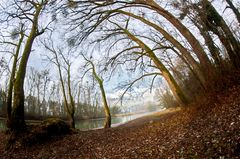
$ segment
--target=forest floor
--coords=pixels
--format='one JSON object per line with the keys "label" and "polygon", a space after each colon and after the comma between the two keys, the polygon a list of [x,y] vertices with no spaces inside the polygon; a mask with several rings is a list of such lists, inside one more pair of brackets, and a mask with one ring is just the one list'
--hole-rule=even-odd
{"label": "forest floor", "polygon": [[225,91],[210,93],[204,98],[197,100],[199,101],[186,108],[172,109],[134,120],[128,123],[115,128],[107,129],[102,129],[87,131],[78,131],[69,135],[55,137],[43,143],[30,146],[17,145],[13,148],[7,151],[5,150],[5,146],[8,136],[4,132],[0,133],[0,159],[7,159],[14,158],[19,159],[23,158],[30,159],[68,159],[89,158],[93,159],[114,158],[118,159],[125,158],[134,158],[138,159],[145,158],[149,159],[164,158],[190,158],[194,159],[211,158],[229,159],[240,158],[240,83],[227,88]]}

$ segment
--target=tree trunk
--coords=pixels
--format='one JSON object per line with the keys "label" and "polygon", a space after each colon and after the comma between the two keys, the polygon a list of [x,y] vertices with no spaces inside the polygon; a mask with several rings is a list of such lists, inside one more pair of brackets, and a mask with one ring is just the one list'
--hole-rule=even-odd
{"label": "tree trunk", "polygon": [[91,64],[94,78],[96,79],[99,85],[102,97],[104,109],[105,115],[106,119],[105,117],[104,128],[110,128],[111,126],[111,115],[109,107],[107,101],[105,90],[103,85],[103,81],[98,75],[95,69],[95,67],[92,61],[85,59]]}
{"label": "tree trunk", "polygon": [[[219,49],[216,47],[214,42],[211,36],[208,31],[208,29],[204,22],[206,20],[202,19],[205,17],[201,15],[201,12],[199,17],[200,19],[200,21],[196,22],[194,18],[192,21],[196,27],[197,27],[200,32],[200,33],[203,37],[208,48],[212,57],[213,58],[215,63],[218,68],[224,67],[223,66],[223,59],[221,58]],[[199,11],[199,8],[198,9]]]}
{"label": "tree trunk", "polygon": [[[199,81],[201,81],[202,80],[198,78],[204,78],[204,74],[203,76],[202,72],[197,72],[202,70],[198,69],[197,69],[190,65],[190,64],[185,58],[185,57],[180,54],[179,53],[178,51],[173,48],[172,50],[179,56],[182,61],[186,64],[188,68],[195,78]],[[203,90],[207,90],[207,89],[206,85],[204,85],[200,82],[199,83],[200,85]],[[205,84],[207,84],[206,82]],[[199,76],[200,75],[202,76]]]}
{"label": "tree trunk", "polygon": [[[206,24],[210,30],[214,32],[219,38],[227,50],[231,61],[236,68],[240,68],[240,54],[239,52],[240,48],[240,44],[233,35],[231,31],[222,17],[216,10],[208,0],[203,0],[203,4],[204,10],[206,13],[204,14],[207,14],[206,20]],[[221,30],[219,28],[220,26]]]}
{"label": "tree trunk", "polygon": [[188,100],[184,93],[173,77],[167,69],[162,63],[156,56],[152,50],[143,42],[135,36],[128,31],[127,29],[123,29],[123,30],[128,37],[139,45],[142,49],[146,51],[148,57],[153,61],[156,66],[161,72],[163,76],[167,82],[174,96],[180,105],[183,105],[181,106],[188,104],[189,101]]}
{"label": "tree trunk", "polygon": [[[64,84],[64,82],[61,69],[60,63],[58,59],[57,53],[55,52],[54,51],[55,56],[56,64],[58,68],[60,80],[61,85],[62,89],[62,91],[64,99],[64,106],[65,108],[70,121],[70,124],[71,128],[75,128],[75,126],[74,111],[72,110],[74,107],[74,103],[72,106],[72,96],[70,96],[71,100],[70,98],[70,104],[68,103],[67,96]],[[68,90],[69,88],[69,84],[70,84],[69,80],[69,76],[68,79]]]}
{"label": "tree trunk", "polygon": [[71,104],[70,108],[71,120],[71,127],[74,128],[75,128],[75,121],[74,117],[75,111],[75,103],[72,95],[71,84],[71,79],[70,68],[70,64],[68,64],[68,68],[67,72],[68,76],[68,93],[70,100],[70,106]]}
{"label": "tree trunk", "polygon": [[38,22],[38,18],[41,10],[43,8],[40,6],[36,8],[36,11],[34,15],[33,23],[30,34],[28,37],[22,56],[18,70],[16,75],[16,79],[14,83],[14,94],[13,107],[11,115],[11,119],[9,123],[9,126],[12,131],[17,131],[15,132],[21,131],[25,131],[26,125],[24,118],[24,81],[26,72],[27,64],[31,51],[33,43],[37,35]]}
{"label": "tree trunk", "polygon": [[189,103],[187,102],[189,102],[187,98],[176,81],[167,69],[162,63],[155,55],[152,51],[149,55],[149,56],[162,73],[163,76],[167,82],[173,94],[180,105],[185,105]]}
{"label": "tree trunk", "polygon": [[111,126],[111,115],[109,107],[107,101],[105,90],[103,85],[103,81],[98,75],[96,71],[94,63],[90,60],[89,60],[84,56],[83,56],[86,61],[91,65],[92,73],[97,82],[98,82],[100,89],[102,97],[103,104],[104,108],[105,116],[104,128],[110,128]]}
{"label": "tree trunk", "polygon": [[111,116],[109,107],[107,101],[105,91],[102,83],[100,83],[100,88],[102,96],[103,103],[104,105],[104,109],[106,118],[105,119],[104,128],[110,128],[111,126]]}
{"label": "tree trunk", "polygon": [[[104,128],[110,128],[111,126],[111,116],[106,116],[105,119],[104,124]],[[106,115],[106,112],[105,113]]]}
{"label": "tree trunk", "polygon": [[9,82],[9,85],[7,99],[7,124],[6,124],[9,129],[11,124],[10,124],[12,109],[12,100],[13,92],[14,80],[17,68],[17,63],[20,50],[21,46],[24,36],[23,32],[21,32],[20,35],[21,36],[18,43],[15,55],[14,54],[14,59],[12,67],[12,70]]}
{"label": "tree trunk", "polygon": [[75,124],[74,113],[72,113],[70,117],[70,127],[74,129],[75,129]]}
{"label": "tree trunk", "polygon": [[27,62],[31,51],[32,43],[33,45],[34,36],[31,36],[29,37],[24,50],[16,77],[16,79],[14,83],[14,96],[13,107],[11,116],[10,127],[12,130],[17,131],[25,128],[24,111],[24,82],[26,71]]}
{"label": "tree trunk", "polygon": [[229,6],[232,10],[236,16],[239,24],[240,24],[240,13],[237,8],[236,8],[232,2],[232,0],[226,0],[226,2],[227,2]]}
{"label": "tree trunk", "polygon": [[12,131],[18,132],[25,131],[26,123],[25,125],[24,114],[24,95],[23,84],[23,80],[19,80],[19,79],[15,81],[14,86],[14,99],[13,108],[11,114],[11,118],[9,122],[9,126]]}
{"label": "tree trunk", "polygon": [[212,30],[219,38],[221,42],[227,51],[227,52],[229,56],[229,58],[232,64],[235,68],[240,68],[240,60],[238,56],[236,54],[232,48],[229,40],[228,37],[227,37],[222,33],[220,32],[216,29],[212,28]]}
{"label": "tree trunk", "polygon": [[159,5],[154,1],[153,0],[145,1],[141,0],[141,3],[151,7],[154,10],[159,14],[166,18],[179,32],[183,35],[191,46],[194,52],[197,56],[200,62],[200,67],[201,65],[203,72],[206,74],[204,75],[209,77],[214,71],[210,61],[205,52],[203,48],[199,42],[189,30],[176,18],[169,12],[167,11]]}
{"label": "tree trunk", "polygon": [[206,31],[200,31],[202,36],[203,36],[203,37],[208,48],[213,59],[215,63],[218,68],[223,67],[223,60],[220,55],[219,49],[216,47],[212,38],[208,32]]}
{"label": "tree trunk", "polygon": [[[189,63],[193,68],[193,70],[192,68],[193,73],[199,81],[201,86],[205,89],[207,88],[207,84],[206,80],[204,76],[204,74],[201,69],[198,62],[194,59],[189,51],[179,42],[172,36],[162,28],[159,26],[145,19],[144,18],[131,13],[119,10],[115,11],[121,13],[139,20],[147,25],[152,27],[160,33],[170,42],[181,52],[182,56],[184,56]],[[114,9],[113,11],[115,12]]]}

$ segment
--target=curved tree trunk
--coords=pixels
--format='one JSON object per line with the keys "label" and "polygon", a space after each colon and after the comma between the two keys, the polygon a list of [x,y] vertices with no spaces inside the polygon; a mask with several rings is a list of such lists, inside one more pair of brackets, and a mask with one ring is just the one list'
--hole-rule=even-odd
{"label": "curved tree trunk", "polygon": [[[222,17],[216,10],[208,0],[203,0],[203,8],[207,15],[206,20],[206,24],[210,30],[214,32],[218,36],[222,43],[225,47],[226,48],[231,61],[236,68],[240,68],[240,54],[239,52],[240,48],[240,44],[233,35],[231,31]],[[219,28],[220,26],[221,30],[216,28]]]}
{"label": "curved tree trunk", "polygon": [[238,56],[236,54],[232,48],[232,47],[228,38],[229,37],[226,37],[222,32],[218,32],[220,31],[214,28],[211,28],[211,31],[213,31],[213,33],[217,35],[223,45],[227,51],[229,58],[232,64],[235,68],[240,68],[240,60]]}
{"label": "curved tree trunk", "polygon": [[105,117],[104,128],[110,128],[111,126],[111,115],[107,100],[106,94],[105,91],[103,84],[103,81],[99,76],[96,71],[94,63],[91,60],[87,59],[83,54],[84,59],[91,65],[92,73],[97,82],[98,82],[100,89],[102,97],[103,106],[104,106]]}
{"label": "curved tree trunk", "polygon": [[232,2],[232,0],[226,0],[226,2],[227,2],[229,6],[232,10],[236,16],[237,19],[239,24],[240,24],[240,13],[237,8],[236,8]]}
{"label": "curved tree trunk", "polygon": [[194,72],[193,73],[199,81],[201,86],[205,89],[207,88],[207,84],[206,80],[204,76],[204,74],[201,69],[198,62],[194,59],[189,51],[179,42],[172,36],[162,28],[159,26],[149,21],[144,18],[128,12],[120,10],[113,10],[114,12],[118,12],[125,15],[132,17],[139,20],[144,23],[153,28],[160,33],[170,42],[181,52],[182,56],[184,56],[188,62],[192,67],[194,69],[190,70]]}
{"label": "curved tree trunk", "polygon": [[208,48],[213,59],[215,63],[218,68],[223,67],[223,60],[220,55],[219,49],[216,47],[212,38],[208,32],[206,31],[200,31],[202,36],[203,36],[203,37]]}
{"label": "curved tree trunk", "polygon": [[105,117],[104,128],[110,128],[111,126],[111,115],[107,100],[105,90],[103,84],[103,80],[99,77],[97,73],[94,65],[92,61],[88,60],[85,58],[90,64],[91,64],[94,78],[96,79],[99,85],[102,97],[104,109],[105,115],[106,119]]}
{"label": "curved tree trunk", "polygon": [[124,29],[122,28],[124,32],[128,37],[139,45],[142,49],[146,51],[148,57],[153,61],[156,66],[161,72],[163,76],[167,82],[174,96],[180,105],[183,105],[181,106],[188,104],[189,102],[186,96],[176,81],[171,74],[167,69],[157,57],[151,49],[143,42],[135,36],[132,34],[126,29]]}
{"label": "curved tree trunk", "polygon": [[153,0],[146,1],[142,0],[139,1],[141,2],[139,3],[144,4],[154,10],[159,14],[168,20],[186,39],[191,46],[194,52],[197,56],[200,62],[200,66],[201,66],[204,73],[209,76],[214,73],[214,70],[208,57],[206,53],[203,48],[199,42],[191,32],[176,18],[169,12],[167,11],[159,5]]}
{"label": "curved tree trunk", "polygon": [[[182,61],[186,64],[188,68],[196,79],[199,81],[201,80],[197,78],[199,77],[198,74],[194,73],[197,71],[193,69],[195,68],[191,66],[189,62],[185,59],[185,57],[180,54],[179,53],[178,51],[173,48],[172,50],[179,56]],[[206,86],[202,85],[201,81],[199,84],[200,84],[201,88],[203,88],[203,90],[207,90]]]}
{"label": "curved tree trunk", "polygon": [[[206,20],[202,19],[205,17],[200,14],[199,19],[201,20],[197,22],[193,19],[192,20],[192,21],[196,27],[197,27],[200,32],[200,33],[203,37],[205,41],[205,43],[207,46],[215,63],[218,68],[223,67],[223,60],[220,55],[220,51],[215,44],[211,36],[208,31],[207,27],[204,22]],[[199,8],[198,9],[199,11]]]}

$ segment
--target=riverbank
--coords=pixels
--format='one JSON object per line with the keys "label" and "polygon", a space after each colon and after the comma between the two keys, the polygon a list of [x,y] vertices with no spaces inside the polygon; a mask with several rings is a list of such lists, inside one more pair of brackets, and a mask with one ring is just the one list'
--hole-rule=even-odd
{"label": "riverbank", "polygon": [[[95,119],[76,120],[75,123],[75,128],[82,131],[85,131],[99,129],[103,128],[104,123],[105,119],[106,118],[97,118]],[[146,112],[144,113],[134,113],[123,115],[125,114],[123,114],[119,116],[113,116],[112,119],[112,127],[116,127],[120,125],[125,124],[125,123],[140,117],[152,114],[155,112]],[[0,131],[4,131],[6,129],[5,124],[5,118],[0,118]],[[38,124],[43,120],[26,120],[26,123],[29,124]]]}
{"label": "riverbank", "polygon": [[[129,113],[124,113],[112,115],[112,118],[124,117],[128,116],[132,116],[137,115],[142,116],[143,113],[143,115],[146,114],[151,114],[154,112],[133,112]],[[46,117],[42,119],[43,118],[39,119],[41,118],[37,119],[31,119],[30,117],[30,120],[28,116],[27,118],[29,119],[26,119],[26,122],[33,123],[31,122],[35,123],[39,123],[44,120],[48,118],[58,118],[58,116],[54,117],[55,116],[49,116],[47,117]],[[90,120],[103,120],[105,119],[104,115],[103,117],[99,117],[93,118],[86,117],[82,118],[78,118],[75,120],[76,122]],[[6,117],[4,117],[0,116],[0,120],[6,120]],[[62,120],[67,121],[69,120],[66,118],[61,118]],[[154,111],[156,112],[159,110]],[[160,109],[159,111],[161,111]]]}
{"label": "riverbank", "polygon": [[240,85],[235,85],[222,92],[207,94],[205,98],[199,99],[199,102],[193,104],[187,108],[167,110],[163,112],[144,117],[137,119],[115,128],[107,129],[102,129],[87,131],[79,131],[74,134],[56,137],[46,142],[29,147],[25,147],[21,145],[17,145],[9,151],[5,151],[4,148],[8,136],[2,133],[0,135],[0,158],[4,159],[38,158],[36,159],[47,158],[57,158],[61,159],[70,158],[100,158],[98,159],[107,158],[134,158],[138,159],[145,158],[212,158],[236,159],[240,157],[240,153]]}

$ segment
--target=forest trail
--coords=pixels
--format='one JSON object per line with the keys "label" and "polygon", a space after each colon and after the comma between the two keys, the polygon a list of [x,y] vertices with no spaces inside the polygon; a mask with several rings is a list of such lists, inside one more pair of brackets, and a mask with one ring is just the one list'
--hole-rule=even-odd
{"label": "forest trail", "polygon": [[54,138],[47,142],[27,147],[20,145],[16,145],[16,147],[10,151],[5,151],[4,146],[7,136],[3,133],[0,134],[0,159],[14,158],[18,159],[25,158],[39,158],[52,158],[62,159],[69,158],[89,158],[93,159],[98,158],[100,159],[105,158],[137,158],[135,159],[144,158],[205,158],[220,158],[229,159],[240,158],[240,93],[240,85],[235,85],[222,92],[216,92],[216,94],[208,94],[206,98],[199,100],[202,103],[195,103],[194,106],[180,109],[174,109],[137,119],[115,128],[86,131],[79,131],[73,134]]}
{"label": "forest trail", "polygon": [[182,108],[178,107],[176,108],[171,108],[163,110],[158,112],[152,113],[152,114],[141,117],[127,122],[120,125],[119,124],[119,128],[129,128],[142,126],[148,124],[150,124],[154,122],[159,122],[161,119],[161,121],[165,119],[164,118],[170,117],[172,115],[180,111],[181,111]]}

